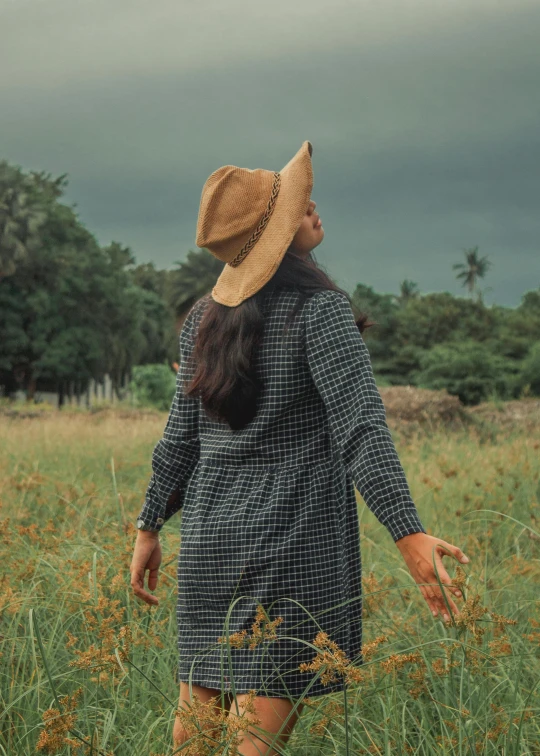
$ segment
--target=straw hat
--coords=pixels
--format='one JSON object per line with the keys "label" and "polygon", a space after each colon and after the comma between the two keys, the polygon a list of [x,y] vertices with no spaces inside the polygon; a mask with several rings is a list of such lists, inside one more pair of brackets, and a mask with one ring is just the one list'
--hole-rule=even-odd
{"label": "straw hat", "polygon": [[212,173],[205,182],[202,192],[197,225],[196,245],[207,249],[217,258],[226,264],[210,294],[214,300],[230,307],[236,306],[254,294],[266,284],[277,270],[301,223],[308,208],[313,185],[313,174],[311,160],[313,148],[309,141],[304,141],[300,149],[279,173],[259,168],[252,170],[231,165],[222,166]]}

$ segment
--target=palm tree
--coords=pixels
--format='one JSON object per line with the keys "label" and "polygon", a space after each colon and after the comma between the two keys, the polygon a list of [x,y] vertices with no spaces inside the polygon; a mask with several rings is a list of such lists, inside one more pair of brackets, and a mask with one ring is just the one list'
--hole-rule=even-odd
{"label": "palm tree", "polygon": [[410,299],[419,297],[418,283],[406,279],[401,282],[400,287],[400,293],[397,299],[402,303],[406,303]]}
{"label": "palm tree", "polygon": [[223,269],[224,263],[215,257],[207,250],[203,248],[196,252],[190,250],[185,261],[176,263],[180,268],[170,273],[167,285],[167,298],[178,319],[177,327],[181,327],[184,317],[194,303],[212,289]]}
{"label": "palm tree", "polygon": [[0,161],[0,279],[13,274],[17,267],[18,263],[24,260],[32,249],[39,245],[39,229],[46,218],[46,214],[31,193],[31,179],[23,175],[21,171],[11,166],[5,161]]}
{"label": "palm tree", "polygon": [[[472,248],[463,250],[465,255],[466,262],[462,263],[457,263],[453,265],[453,269],[462,271],[456,277],[463,280],[463,286],[467,287],[471,296],[477,286],[479,279],[483,279],[488,269],[492,265],[487,256],[480,258],[478,255],[478,245]],[[479,300],[481,297],[481,291],[478,292]]]}

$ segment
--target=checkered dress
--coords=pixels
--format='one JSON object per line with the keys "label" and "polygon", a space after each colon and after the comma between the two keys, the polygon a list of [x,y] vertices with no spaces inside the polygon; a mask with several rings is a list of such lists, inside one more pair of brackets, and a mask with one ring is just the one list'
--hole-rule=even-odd
{"label": "checkered dress", "polygon": [[[140,517],[157,530],[180,508],[181,516],[177,611],[179,662],[177,680],[230,691],[232,680],[237,693],[255,689],[263,696],[315,696],[344,689],[340,679],[325,686],[318,675],[298,669],[300,663],[312,661],[317,650],[312,644],[318,632],[323,629],[354,664],[362,664],[362,607],[359,529],[355,488],[395,541],[408,534],[425,531],[414,504],[385,419],[385,411],[373,378],[369,355],[345,295],[331,290],[318,291],[306,301],[283,337],[284,320],[299,296],[293,288],[271,292],[265,302],[265,335],[256,357],[256,371],[265,383],[256,417],[240,432],[207,418],[198,399],[186,398],[180,389],[197,329],[209,295],[199,300],[187,315],[180,337],[181,360],[176,393],[162,439],[157,443],[152,458],[153,472]],[[253,648],[238,648],[218,642],[219,637],[245,630],[250,635],[259,603],[272,621],[282,616],[283,622],[275,626],[276,637]],[[178,491],[173,504],[168,503],[172,492]]]}

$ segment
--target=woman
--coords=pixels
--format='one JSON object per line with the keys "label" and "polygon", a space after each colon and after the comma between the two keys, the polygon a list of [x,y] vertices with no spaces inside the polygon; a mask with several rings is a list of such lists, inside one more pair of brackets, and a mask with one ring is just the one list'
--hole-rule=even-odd
{"label": "woman", "polygon": [[[360,548],[355,486],[379,521],[387,528],[432,611],[449,619],[433,566],[433,552],[442,584],[451,582],[440,558],[445,553],[468,562],[459,548],[427,534],[419,518],[389,432],[361,331],[367,326],[364,316],[355,321],[349,298],[316,264],[310,252],[322,242],[324,232],[312,199],[312,145],[307,140],[281,172],[223,166],[208,177],[201,196],[196,241],[226,264],[212,292],[195,303],[185,320],[180,337],[181,360],[175,396],[165,430],[152,456],[153,473],[138,521],[139,529],[131,567],[133,591],[151,605],[159,601],[144,589],[145,570],[149,570],[148,589],[155,590],[161,555],[158,532],[175,511],[182,510],[177,603],[180,697],[180,708],[190,703],[188,680],[201,701],[231,706],[231,673],[237,694],[232,712],[240,716],[249,705],[248,692],[255,689],[254,711],[265,733],[281,733],[275,742],[284,745],[301,709],[299,698],[343,690],[343,681],[325,685],[318,675],[299,668],[314,658],[312,641],[321,629],[355,665],[362,664],[362,609]],[[237,633],[241,636],[256,627],[258,606],[263,606],[275,635],[265,644],[224,648],[218,639]],[[259,729],[248,727],[238,750],[245,756],[276,753]],[[185,742],[190,735],[177,719],[173,734],[176,745]],[[459,590],[449,586],[447,598],[453,613],[458,611],[450,595],[460,596]]]}

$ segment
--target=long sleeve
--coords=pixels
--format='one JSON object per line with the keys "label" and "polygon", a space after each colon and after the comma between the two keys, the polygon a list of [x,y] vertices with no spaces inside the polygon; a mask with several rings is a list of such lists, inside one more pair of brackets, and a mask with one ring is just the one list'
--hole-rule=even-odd
{"label": "long sleeve", "polygon": [[386,412],[374,380],[369,353],[355,322],[350,303],[344,294],[329,289],[315,294],[305,306],[306,355],[312,377],[326,408],[331,432],[340,452],[345,467],[368,507],[389,532],[395,541],[408,534],[425,531],[411,497],[407,481],[386,422]]}
{"label": "long sleeve", "polygon": [[176,383],[176,389],[163,435],[154,448],[152,456],[152,473],[147,489],[144,503],[137,519],[142,519],[148,528],[159,531],[167,520],[182,507],[187,484],[199,458],[200,449],[198,420],[199,402],[197,398],[186,397],[183,391],[183,385],[188,373],[187,361],[193,348],[193,338],[194,317],[198,302],[185,319],[179,338],[180,360]]}

